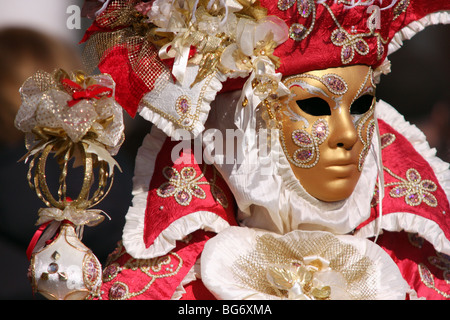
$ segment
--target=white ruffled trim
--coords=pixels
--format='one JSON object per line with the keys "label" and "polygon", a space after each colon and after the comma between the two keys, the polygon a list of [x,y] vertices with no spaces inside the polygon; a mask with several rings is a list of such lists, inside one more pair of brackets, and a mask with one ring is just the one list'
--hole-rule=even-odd
{"label": "white ruffled trim", "polygon": [[201,278],[200,273],[200,259],[198,259],[195,264],[189,271],[176,289],[174,293],[171,298],[171,300],[178,300],[182,298],[182,296],[187,292],[184,288],[185,286],[194,281],[200,278]]}
{"label": "white ruffled trim", "polygon": [[155,240],[152,245],[147,248],[144,242],[145,214],[146,210],[149,187],[154,171],[156,159],[167,137],[164,133],[155,127],[152,127],[151,133],[146,136],[138,152],[136,160],[135,175],[133,179],[133,196],[132,205],[129,209],[126,216],[126,222],[123,231],[123,244],[129,254],[135,258],[142,259],[147,259],[161,256],[166,254],[176,247],[176,241],[182,240],[188,235],[193,232],[200,229],[207,231],[219,232],[229,226],[228,222],[213,212],[205,211],[199,211],[191,213],[175,221],[166,228]]}
{"label": "white ruffled trim", "polygon": [[[439,183],[443,189],[448,199],[450,200],[450,175],[449,164],[435,156],[436,150],[430,147],[423,132],[415,126],[406,121],[403,116],[396,111],[392,106],[383,101],[379,101],[376,108],[376,112],[377,118],[381,119],[391,126],[408,140],[414,148],[430,165],[434,172]],[[417,233],[433,245],[437,251],[450,255],[450,242],[436,223],[425,218],[405,212],[397,212],[383,216],[381,223],[381,227],[386,230],[393,231],[403,231]],[[376,234],[378,219],[361,228],[357,233],[358,236],[365,237],[371,237]]]}
{"label": "white ruffled trim", "polygon": [[[147,248],[143,240],[144,230],[144,218],[139,214],[139,222],[142,226],[142,229],[136,231],[134,235],[130,235],[123,241],[128,253],[135,258],[144,259],[148,259],[161,256],[166,254],[176,247],[176,241],[182,240],[188,235],[200,229],[217,233],[225,229],[230,226],[228,222],[213,212],[205,211],[198,211],[187,215],[175,221],[162,231],[152,244]],[[145,208],[139,212],[145,214]],[[132,218],[127,216],[127,221]]]}
{"label": "white ruffled trim", "polygon": [[432,25],[443,24],[450,24],[450,11],[440,11],[438,12],[432,13],[416,21],[411,22],[410,24],[406,26],[396,33],[391,41],[388,46],[388,56],[399,49],[403,46],[403,41],[411,39],[415,35],[423,30],[427,27]]}
{"label": "white ruffled trim", "polygon": [[[423,217],[406,212],[397,212],[393,213],[390,213],[384,216],[381,221],[381,226],[383,230],[396,232],[404,230],[408,232],[417,233],[433,245],[436,251],[449,255],[450,253],[450,243],[437,223]],[[355,236],[367,238],[374,236],[377,232],[376,223],[372,222],[357,232]]]}
{"label": "white ruffled trim", "polygon": [[[152,91],[144,95],[139,106],[139,113],[145,120],[149,121],[167,135],[176,140],[186,139],[186,133],[189,130],[184,129],[174,122],[170,117],[177,120],[180,116],[176,112],[175,103],[169,106],[159,105],[156,101],[160,93],[165,90],[165,95],[170,95],[176,92],[181,93],[168,99],[164,97],[160,99],[163,105],[168,100],[176,100],[181,95],[186,95],[192,100],[195,98],[201,101],[201,105],[197,106],[197,101],[191,101],[198,110],[198,117],[193,125],[193,129],[189,131],[194,139],[198,135],[205,130],[204,124],[208,118],[211,102],[215,100],[216,95],[222,88],[222,82],[226,80],[226,77],[217,71],[210,79],[206,79],[200,83],[196,84],[193,89],[189,89],[178,84],[167,83],[161,86],[164,88],[156,88]],[[144,101],[160,111],[161,113],[156,112],[145,106],[142,101]]]}

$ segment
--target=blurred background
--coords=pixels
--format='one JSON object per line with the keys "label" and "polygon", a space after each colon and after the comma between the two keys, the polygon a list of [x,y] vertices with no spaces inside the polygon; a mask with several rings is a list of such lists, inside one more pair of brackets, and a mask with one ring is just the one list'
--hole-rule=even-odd
{"label": "blurred background", "polygon": [[[73,5],[82,8],[83,0],[0,0],[0,258],[2,262],[0,266],[0,299],[19,299],[23,300],[44,299],[39,295],[33,296],[26,274],[29,264],[25,252],[35,230],[38,210],[44,206],[29,187],[26,178],[28,165],[17,161],[26,153],[22,133],[14,127],[14,119],[20,104],[19,88],[26,79],[39,69],[50,72],[57,68],[72,70],[81,68],[81,55],[83,46],[78,44],[91,21],[82,17],[79,22],[70,20],[74,12],[67,9]],[[383,77],[377,91],[377,97],[391,104],[411,122],[415,124],[427,135],[430,145],[436,148],[438,155],[444,160],[450,163],[450,25],[430,27],[405,43],[402,49],[391,55],[392,73]],[[121,238],[125,215],[131,202],[131,191],[135,156],[144,136],[151,126],[138,116],[133,120],[125,112],[126,140],[116,158],[124,172],[116,174],[111,194],[97,207],[103,210],[112,218],[93,228],[85,227],[83,241],[103,263]],[[68,28],[68,19],[74,27]]]}

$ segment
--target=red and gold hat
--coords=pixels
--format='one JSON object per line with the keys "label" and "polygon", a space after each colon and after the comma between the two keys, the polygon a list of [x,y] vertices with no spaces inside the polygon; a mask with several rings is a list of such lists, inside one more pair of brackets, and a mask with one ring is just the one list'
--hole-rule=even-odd
{"label": "red and gold hat", "polygon": [[388,54],[396,50],[404,39],[408,39],[429,25],[441,23],[448,23],[448,13],[442,10],[450,10],[450,2],[434,0],[430,1],[412,0],[342,0],[326,1],[304,0],[280,0],[276,2],[268,0],[261,0],[262,5],[268,9],[268,15],[275,15],[283,19],[289,25],[289,39],[274,50],[274,54],[281,58],[281,66],[278,70],[284,75],[300,74],[309,71],[351,65],[361,64],[370,66],[374,69],[382,64]]}
{"label": "red and gold hat", "polygon": [[101,72],[111,74],[117,84],[116,99],[132,117],[138,112],[167,134],[177,139],[184,138],[178,129],[182,129],[195,136],[202,131],[210,109],[210,104],[219,92],[242,89],[242,95],[239,103],[244,107],[254,108],[268,96],[283,96],[287,91],[281,81],[283,77],[315,70],[360,64],[368,65],[375,69],[383,65],[388,55],[401,47],[402,41],[410,38],[427,26],[450,22],[450,2],[446,0],[266,0],[185,0],[179,1],[157,0],[149,1],[127,0],[98,1],[98,7],[92,6],[94,1],[88,1],[95,12],[95,20],[83,39],[86,43],[85,61],[93,67],[98,66]]}

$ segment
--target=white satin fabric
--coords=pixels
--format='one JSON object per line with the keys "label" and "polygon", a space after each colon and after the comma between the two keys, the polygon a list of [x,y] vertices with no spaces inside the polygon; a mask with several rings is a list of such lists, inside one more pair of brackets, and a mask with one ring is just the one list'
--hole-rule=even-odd
{"label": "white satin fabric", "polygon": [[[328,270],[315,272],[314,277],[320,278],[320,285],[325,285],[331,287],[331,300],[359,299],[384,300],[404,300],[409,288],[402,276],[397,266],[385,251],[371,241],[347,235],[336,236],[322,231],[293,231],[284,235],[280,235],[252,228],[238,227],[230,227],[207,242],[203,251],[201,261],[201,267],[202,281],[217,299],[234,300],[275,299],[308,299],[312,297],[304,294],[286,296],[271,294],[239,280],[238,272],[254,273],[247,269],[240,259],[249,255],[259,257],[258,269],[269,270],[271,258],[263,254],[258,256],[258,238],[262,236],[271,236],[276,242],[291,246],[296,243],[300,244],[326,236],[332,236],[331,241],[318,249],[312,258],[330,262]],[[266,278],[266,274],[260,270],[254,270],[255,275],[247,275],[263,289],[271,281]],[[298,261],[307,262],[308,257],[294,256],[282,256],[287,253],[295,254],[295,248],[291,247],[292,251],[285,250],[279,253],[280,261],[289,260],[293,258]],[[344,252],[352,252],[352,256],[346,257],[344,264],[340,263],[340,255]],[[365,262],[365,267],[359,264],[361,260]],[[364,289],[370,286],[370,294]]]}

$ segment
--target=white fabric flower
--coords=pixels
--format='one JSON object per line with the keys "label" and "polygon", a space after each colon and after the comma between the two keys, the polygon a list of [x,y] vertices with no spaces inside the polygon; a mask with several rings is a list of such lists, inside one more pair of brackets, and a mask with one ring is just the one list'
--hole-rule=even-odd
{"label": "white fabric flower", "polygon": [[370,241],[352,236],[339,236],[320,231],[302,231],[298,230],[282,235],[260,230],[241,227],[229,227],[207,242],[201,256],[201,275],[203,283],[218,299],[233,300],[274,299],[335,299],[339,300],[350,299],[375,299],[404,300],[409,287],[395,263],[383,249]]}

